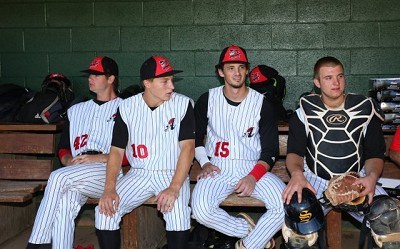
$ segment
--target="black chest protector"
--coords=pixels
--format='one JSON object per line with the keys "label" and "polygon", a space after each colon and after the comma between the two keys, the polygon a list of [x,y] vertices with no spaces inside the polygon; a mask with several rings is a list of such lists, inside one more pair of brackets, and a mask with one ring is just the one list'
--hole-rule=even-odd
{"label": "black chest protector", "polygon": [[343,110],[328,110],[321,100],[319,95],[308,95],[300,100],[300,108],[304,115],[304,120],[307,136],[307,141],[306,162],[310,170],[324,179],[329,180],[334,176],[349,171],[359,172],[362,168],[365,160],[363,157],[363,142],[367,127],[373,116],[378,114],[371,99],[365,97],[360,95],[347,94]]}

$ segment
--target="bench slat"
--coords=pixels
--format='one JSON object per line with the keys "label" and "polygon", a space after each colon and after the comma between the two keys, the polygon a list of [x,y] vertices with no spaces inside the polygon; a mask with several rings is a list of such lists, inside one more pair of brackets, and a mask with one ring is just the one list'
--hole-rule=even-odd
{"label": "bench slat", "polygon": [[47,180],[53,168],[52,165],[52,160],[25,159],[0,158],[0,179],[14,180],[17,179],[40,180]]}
{"label": "bench slat", "polygon": [[8,192],[18,192],[35,193],[41,190],[42,186],[39,182],[16,181],[14,181],[0,180],[0,191],[1,193]]}
{"label": "bench slat", "polygon": [[0,202],[3,203],[19,203],[26,202],[32,199],[32,194],[23,192],[1,192],[0,195]]}
{"label": "bench slat", "polygon": [[54,138],[55,134],[45,134],[23,133],[19,133],[0,133],[0,138],[1,144],[0,149],[0,153],[25,154],[51,154],[55,153]]}

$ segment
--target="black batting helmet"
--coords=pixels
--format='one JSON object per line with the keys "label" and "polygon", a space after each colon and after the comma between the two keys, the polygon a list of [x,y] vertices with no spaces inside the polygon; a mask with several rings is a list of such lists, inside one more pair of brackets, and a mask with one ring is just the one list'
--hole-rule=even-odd
{"label": "black batting helmet", "polygon": [[314,233],[322,228],[324,223],[324,214],[322,208],[315,195],[307,188],[303,188],[302,193],[302,202],[299,203],[297,193],[293,195],[289,205],[285,205],[285,223],[287,227],[295,231],[296,233],[305,235],[309,234]]}

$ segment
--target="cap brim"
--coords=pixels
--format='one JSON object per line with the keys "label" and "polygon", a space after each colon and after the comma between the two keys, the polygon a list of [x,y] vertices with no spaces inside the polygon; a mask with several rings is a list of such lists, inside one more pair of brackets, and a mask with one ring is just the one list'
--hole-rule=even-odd
{"label": "cap brim", "polygon": [[104,74],[106,73],[97,71],[89,69],[88,70],[84,70],[80,72],[91,74],[94,75],[106,75]]}
{"label": "cap brim", "polygon": [[286,217],[285,218],[285,222],[288,227],[293,227],[297,228],[295,232],[305,235],[311,234],[320,230],[323,226],[323,217],[315,217],[309,221],[303,223],[292,221]]}

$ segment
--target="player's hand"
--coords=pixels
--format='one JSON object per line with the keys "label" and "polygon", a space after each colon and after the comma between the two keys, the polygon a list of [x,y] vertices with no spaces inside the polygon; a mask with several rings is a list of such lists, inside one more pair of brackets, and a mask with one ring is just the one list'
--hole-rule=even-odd
{"label": "player's hand", "polygon": [[302,189],[304,188],[308,188],[315,194],[317,193],[316,192],[312,185],[308,182],[304,175],[302,171],[297,171],[292,173],[291,178],[285,189],[282,194],[283,202],[287,204],[290,204],[291,198],[297,191],[298,199],[299,204],[302,200]]}
{"label": "player's hand", "polygon": [[364,188],[364,189],[360,194],[360,196],[364,196],[368,195],[368,204],[371,204],[373,199],[374,193],[375,193],[376,183],[377,179],[371,176],[364,176],[366,177],[361,177],[354,182],[353,185],[356,185],[361,184]]}
{"label": "player's hand", "polygon": [[119,204],[119,197],[115,190],[105,190],[99,201],[99,209],[100,213],[110,217],[114,215],[118,208]]}
{"label": "player's hand", "polygon": [[179,189],[178,191],[173,189],[169,187],[161,192],[157,195],[155,200],[157,203],[157,210],[158,210],[163,213],[170,212],[174,207],[175,202],[178,197],[179,193]]}
{"label": "player's hand", "polygon": [[205,164],[200,172],[197,176],[197,180],[202,179],[204,179],[208,177],[208,176],[213,177],[215,173],[220,174],[221,172],[221,171],[217,166],[213,165],[209,162]]}
{"label": "player's hand", "polygon": [[253,175],[248,175],[239,180],[239,181],[235,188],[235,193],[236,191],[237,195],[242,197],[245,196],[250,196],[253,192],[255,188],[257,182]]}
{"label": "player's hand", "polygon": [[72,164],[74,165],[79,164],[92,163],[96,163],[103,162],[103,163],[107,162],[107,154],[98,154],[96,155],[81,155],[74,157],[71,161]]}

